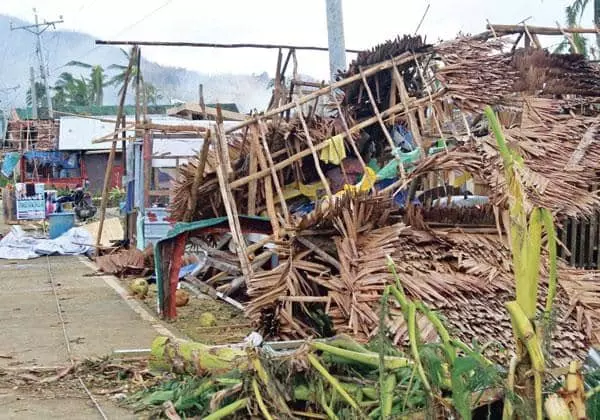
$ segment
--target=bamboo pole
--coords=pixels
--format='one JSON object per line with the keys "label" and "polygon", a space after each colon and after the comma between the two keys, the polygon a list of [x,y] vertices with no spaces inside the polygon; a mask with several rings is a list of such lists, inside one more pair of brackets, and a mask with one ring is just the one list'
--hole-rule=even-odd
{"label": "bamboo pole", "polygon": [[[306,149],[282,161],[275,164],[274,168],[277,170],[283,169],[297,161],[313,153],[310,149]],[[253,180],[262,178],[270,174],[270,170],[262,170],[254,174],[233,181],[230,185],[231,188],[237,188],[246,184]],[[373,116],[357,124],[350,128],[348,133],[342,133],[341,135],[346,137],[367,127],[378,121],[376,116]],[[400,116],[405,111],[403,103],[400,103],[381,112],[381,117],[385,118],[397,112]],[[417,107],[430,102],[430,98],[421,98],[414,101],[412,106]],[[319,151],[320,150],[329,147],[329,142],[323,142],[314,146],[315,150]],[[432,94],[432,99],[436,99],[443,96],[445,94],[445,90],[440,90],[439,92]]]}
{"label": "bamboo pole", "polygon": [[[337,89],[355,82],[362,79],[362,74],[357,74],[352,76],[331,84],[313,92],[299,99],[298,102],[300,105],[309,102],[322,95],[328,94]],[[388,69],[394,65],[393,60],[388,60],[374,65],[363,70],[365,77],[375,74],[382,70]],[[263,120],[272,116],[296,107],[294,101],[277,108],[267,111],[260,116]],[[258,121],[257,116],[246,120],[235,125],[226,130],[226,135]],[[394,58],[396,65],[401,65],[408,62],[414,61],[415,57],[411,52],[406,52]],[[421,56],[425,53],[420,53],[416,56]]]}
{"label": "bamboo pole", "polygon": [[[395,80],[395,85],[397,89],[402,103],[407,111],[410,109],[410,99],[403,80],[397,67],[393,65],[392,70],[393,80]],[[423,151],[423,144],[420,131],[413,111],[408,111],[407,114],[409,122],[409,126],[415,140],[422,153]]]}
{"label": "bamboo pole", "polygon": [[[266,44],[244,43],[234,43],[230,44],[216,43],[194,42],[166,41],[137,41],[103,40],[96,40],[95,45],[128,45],[151,46],[185,47],[196,47],[219,48],[231,49],[238,48],[271,49],[294,49],[299,50],[322,51],[326,52],[330,50],[326,47],[290,45],[286,44]],[[363,50],[351,49],[344,50],[349,53],[359,53]]]}
{"label": "bamboo pole", "polygon": [[196,172],[194,176],[192,187],[190,200],[188,202],[188,207],[184,216],[184,221],[188,222],[191,221],[197,207],[197,198],[198,190],[204,178],[204,172],[207,160],[210,147],[210,130],[209,130],[205,139],[204,140],[199,160],[199,164]]}
{"label": "bamboo pole", "polygon": [[363,173],[366,174],[366,168],[367,166],[358,149],[351,133],[346,119],[344,115],[338,100],[334,97],[334,101],[343,127],[346,135],[346,141],[349,143],[361,165],[363,170]]}
{"label": "bamboo pole", "polygon": [[265,124],[259,119],[258,127],[260,136],[266,157],[267,163],[272,175],[274,185],[278,195],[279,200],[284,216],[286,222],[289,226],[291,222],[289,213],[282,189],[280,185],[279,180],[277,173],[274,168],[274,164],[268,145],[266,138],[263,124]]}
{"label": "bamboo pole", "polygon": [[[247,202],[248,214],[251,215],[256,215],[256,210],[257,188],[257,180],[249,182]],[[257,172],[258,169],[257,152],[254,142],[250,142],[249,170],[249,174],[253,174]]]}
{"label": "bamboo pole", "polygon": [[294,102],[296,106],[299,118],[306,136],[306,139],[315,164],[315,167],[328,196],[331,202],[333,199],[333,195],[330,188],[329,184],[323,172],[320,164],[319,157],[312,141],[308,127],[306,122],[302,113],[302,109],[298,101],[296,99]]}
{"label": "bamboo pole", "polygon": [[[266,207],[275,237],[278,238],[280,227],[273,198],[272,179],[267,176],[264,180],[264,192],[266,204]],[[257,128],[254,125],[251,130],[251,142],[258,159],[258,162],[261,168],[261,172],[264,172],[268,175],[270,171],[266,163],[266,159],[263,154],[259,142],[259,133]]]}
{"label": "bamboo pole", "polygon": [[118,108],[112,145],[109,155],[102,192],[101,206],[100,208],[98,232],[96,236],[96,254],[98,251],[101,243],[103,227],[106,213],[106,209],[108,198],[108,192],[112,175],[114,162],[116,153],[116,148],[118,137],[118,131],[124,111],[124,104],[128,85],[137,51],[137,47],[134,46],[130,58],[127,69],[125,73],[125,77]]}
{"label": "bamboo pole", "polygon": [[[545,35],[562,35],[563,31],[567,33],[592,34],[597,34],[599,30],[598,28],[580,28],[576,27],[559,29],[560,28],[533,26],[528,26],[527,29],[530,34]],[[526,31],[523,25],[511,25],[489,24],[486,26],[490,29],[493,28],[494,32],[499,35],[522,33]]]}
{"label": "bamboo pole", "polygon": [[253,271],[250,262],[248,258],[246,246],[239,221],[236,203],[229,185],[228,170],[230,166],[228,148],[226,137],[224,133],[220,106],[217,106],[217,119],[215,143],[217,153],[215,153],[217,161],[216,170],[224,206],[226,211],[233,240],[237,249],[241,268],[245,279],[248,280],[252,275]]}
{"label": "bamboo pole", "polygon": [[[392,138],[387,129],[375,101],[374,97],[362,68],[359,68],[360,76],[361,74],[363,84],[367,93],[373,111],[388,143],[391,149],[392,155],[395,156],[394,152],[396,148]],[[404,166],[401,160],[396,157],[398,161],[402,179],[406,178],[406,174]]]}

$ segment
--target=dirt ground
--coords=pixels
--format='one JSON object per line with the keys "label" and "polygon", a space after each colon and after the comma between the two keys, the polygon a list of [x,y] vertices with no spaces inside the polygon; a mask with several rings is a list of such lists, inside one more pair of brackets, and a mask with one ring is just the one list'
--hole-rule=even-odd
{"label": "dirt ground", "polygon": [[[177,307],[177,319],[167,323],[169,327],[175,330],[187,338],[207,344],[221,344],[238,343],[242,341],[246,336],[252,332],[250,321],[244,316],[243,312],[223,301],[219,300],[215,300],[209,297],[200,298],[190,295],[190,299],[188,304],[182,307]],[[200,315],[207,312],[213,314],[216,321],[213,326],[205,327],[201,326],[199,322]],[[150,311],[156,311],[156,293],[152,287],[147,297],[143,301]]]}

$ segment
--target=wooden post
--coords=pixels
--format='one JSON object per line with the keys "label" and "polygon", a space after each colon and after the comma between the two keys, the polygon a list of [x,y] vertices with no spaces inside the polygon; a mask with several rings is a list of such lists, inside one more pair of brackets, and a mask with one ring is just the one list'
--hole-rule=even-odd
{"label": "wooden post", "polygon": [[108,192],[112,175],[116,150],[116,146],[118,138],[118,130],[121,123],[121,119],[124,114],[123,110],[129,81],[134,63],[137,53],[137,47],[134,46],[130,55],[130,60],[125,75],[118,109],[112,146],[110,151],[104,180],[99,218],[99,224],[96,242],[95,252],[97,253],[100,247],[108,197]]}
{"label": "wooden post", "polygon": [[143,143],[142,147],[143,151],[143,173],[144,189],[143,193],[144,199],[144,208],[150,207],[150,195],[149,193],[151,189],[152,179],[152,159],[153,143],[152,134],[148,130],[144,130],[143,139]]}
{"label": "wooden post", "polygon": [[[127,158],[126,145],[127,131],[123,129],[122,136],[122,142],[121,146],[122,150],[121,156],[121,160],[123,171],[122,169],[123,177],[124,175],[128,181],[127,174]],[[124,241],[129,240],[129,214],[126,213],[124,220]],[[126,117],[122,115],[122,121],[121,123],[122,127],[126,127]],[[123,185],[125,192],[128,188],[128,185]]]}
{"label": "wooden post", "polygon": [[246,246],[239,221],[236,203],[229,185],[228,170],[231,166],[229,160],[228,144],[225,135],[220,105],[217,105],[217,119],[215,143],[215,148],[218,153],[215,153],[217,161],[216,170],[223,202],[226,211],[233,240],[236,246],[241,267],[245,279],[248,280],[252,275],[253,271],[247,253]]}
{"label": "wooden post", "polygon": [[199,84],[199,104],[202,111],[202,119],[206,119],[205,104],[203,93],[203,84]]}
{"label": "wooden post", "polygon": [[184,216],[184,221],[188,222],[191,221],[197,207],[197,198],[198,190],[204,178],[204,174],[206,162],[208,157],[208,153],[210,148],[211,134],[210,130],[209,130],[204,140],[201,152],[199,158],[199,162],[198,167],[193,180],[190,198],[186,212]]}
{"label": "wooden post", "polygon": [[298,115],[300,119],[303,129],[305,133],[307,142],[315,163],[315,167],[328,196],[331,202],[333,200],[333,196],[328,182],[323,172],[320,164],[319,157],[312,141],[308,127],[302,113],[302,109],[298,101],[296,99],[295,103]]}

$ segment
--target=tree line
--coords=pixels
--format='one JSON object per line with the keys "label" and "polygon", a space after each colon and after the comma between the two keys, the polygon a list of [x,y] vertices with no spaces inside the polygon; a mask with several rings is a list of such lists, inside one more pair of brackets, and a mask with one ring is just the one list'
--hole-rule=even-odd
{"label": "tree line", "polygon": [[[70,72],[61,73],[54,85],[50,87],[53,108],[58,109],[76,106],[104,106],[104,88],[110,86],[118,87],[121,94],[128,65],[112,64],[105,69],[99,65],[94,65],[78,61],[71,61],[66,64],[67,67],[75,67],[87,69],[90,74],[77,77]],[[136,64],[132,69],[132,77],[136,78],[139,73],[141,83],[143,87],[142,93],[145,97],[148,104],[155,104],[163,98],[156,86],[144,81],[143,77]],[[35,82],[37,107],[45,107],[47,103],[44,85],[40,82]],[[33,102],[31,86],[27,91],[26,96],[27,106],[32,106]],[[121,48],[127,63],[129,60],[129,53]],[[107,76],[107,70],[116,72],[111,76]]]}

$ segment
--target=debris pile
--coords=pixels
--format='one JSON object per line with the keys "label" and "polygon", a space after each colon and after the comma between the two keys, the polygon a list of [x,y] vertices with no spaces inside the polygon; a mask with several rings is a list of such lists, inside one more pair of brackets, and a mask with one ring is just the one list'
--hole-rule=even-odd
{"label": "debris pile", "polygon": [[[379,335],[382,292],[395,281],[389,266],[393,266],[408,297],[426,303],[445,317],[449,327],[461,340],[498,343],[485,354],[493,360],[507,361],[502,349],[512,342],[507,314],[502,303],[514,295],[514,276],[509,245],[508,189],[500,152],[482,110],[489,105],[497,112],[509,146],[524,159],[519,171],[529,205],[551,210],[560,224],[568,217],[587,217],[600,207],[600,198],[594,186],[600,181],[600,146],[598,128],[599,75],[597,68],[578,55],[557,55],[533,48],[509,48],[514,39],[489,33],[429,45],[420,37],[398,37],[359,55],[337,82],[298,97],[277,70],[273,107],[225,129],[218,108],[216,125],[206,131],[206,147],[180,168],[170,201],[170,219],[178,222],[170,233],[156,244],[154,258],[160,314],[169,320],[176,317],[178,282],[243,308],[255,329],[268,339],[307,339],[344,333],[363,343]],[[555,314],[554,347],[550,350],[557,361],[582,357],[589,345],[599,341],[597,293],[588,273],[560,264]],[[126,253],[103,257],[103,271],[121,274],[142,274],[143,256]],[[398,307],[391,306],[384,322],[391,343],[401,347],[408,343],[407,329]],[[429,321],[419,318],[422,337],[434,341],[436,336]],[[183,274],[185,254],[197,255],[197,268]],[[599,237],[591,227],[589,245]],[[542,289],[546,287],[549,273],[542,273]]]}

